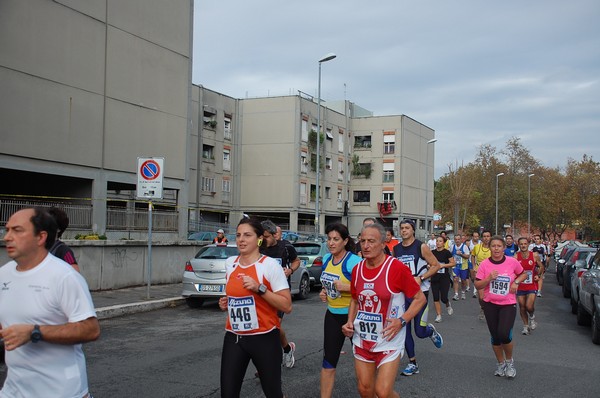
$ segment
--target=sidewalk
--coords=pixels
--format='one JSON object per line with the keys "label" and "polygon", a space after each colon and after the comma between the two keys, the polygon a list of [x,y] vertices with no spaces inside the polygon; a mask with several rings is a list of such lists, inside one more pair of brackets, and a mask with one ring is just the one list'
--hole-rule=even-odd
{"label": "sidewalk", "polygon": [[184,303],[185,299],[181,296],[182,288],[182,283],[173,284],[151,285],[149,291],[150,295],[148,300],[148,288],[146,285],[138,287],[110,290],[90,292],[95,306],[98,319],[105,319],[167,307],[177,306]]}

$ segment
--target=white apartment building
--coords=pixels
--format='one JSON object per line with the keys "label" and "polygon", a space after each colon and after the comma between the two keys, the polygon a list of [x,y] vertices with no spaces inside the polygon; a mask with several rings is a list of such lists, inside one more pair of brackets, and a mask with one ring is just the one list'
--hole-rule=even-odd
{"label": "white apartment building", "polygon": [[[0,228],[16,207],[34,204],[64,206],[72,221],[67,234],[93,231],[115,239],[144,237],[147,230],[147,201],[136,198],[137,157],[164,157],[164,197],[153,201],[153,236],[157,239],[185,238],[189,231],[217,226],[235,226],[244,213],[271,219],[287,229],[315,232],[317,99],[303,93],[280,97],[237,99],[191,83],[192,0],[147,3],[141,0],[80,2],[39,0],[5,0],[0,15],[0,176]],[[356,235],[365,217],[376,217],[389,227],[400,217],[412,217],[424,228],[425,213],[433,214],[433,146],[426,143],[436,135],[432,129],[406,116],[374,116],[350,101],[328,104],[323,99],[321,114],[320,232],[330,222],[343,221]]]}

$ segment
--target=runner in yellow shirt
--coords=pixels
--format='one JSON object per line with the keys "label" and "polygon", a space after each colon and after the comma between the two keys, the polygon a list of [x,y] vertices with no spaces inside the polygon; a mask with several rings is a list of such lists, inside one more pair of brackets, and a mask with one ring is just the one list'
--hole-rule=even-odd
{"label": "runner in yellow shirt", "polygon": [[[489,246],[491,238],[491,232],[488,230],[484,230],[481,236],[482,240],[479,244],[475,245],[471,251],[471,261],[473,265],[473,272],[476,274],[480,264],[487,258],[491,257],[491,251]],[[483,310],[483,290],[478,289],[477,292],[480,306],[479,319],[482,320],[485,318]]]}

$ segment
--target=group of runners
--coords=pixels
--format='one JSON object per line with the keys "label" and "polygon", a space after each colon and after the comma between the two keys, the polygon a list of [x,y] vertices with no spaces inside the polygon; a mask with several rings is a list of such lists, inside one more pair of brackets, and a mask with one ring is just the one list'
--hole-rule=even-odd
{"label": "group of runners", "polygon": [[[402,374],[408,376],[419,373],[412,331],[419,338],[430,338],[436,347],[441,348],[444,340],[433,324],[427,322],[428,294],[432,289],[436,313],[436,322],[441,322],[441,300],[450,316],[454,311],[448,299],[451,280],[461,289],[461,297],[465,300],[465,293],[472,284],[473,294],[478,299],[491,336],[492,347],[497,361],[496,376],[515,377],[512,335],[518,301],[524,326],[523,333],[528,334],[536,328],[534,304],[539,282],[545,270],[541,255],[536,251],[532,251],[527,238],[520,238],[514,256],[507,254],[507,241],[484,230],[481,241],[471,247],[456,236],[453,245],[447,245],[444,237],[436,237],[435,248],[415,238],[414,220],[407,219],[400,222],[401,241],[393,247],[392,254],[386,254],[386,229],[378,223],[365,223],[360,234],[360,258],[346,226],[339,222],[326,226],[327,242],[330,253],[323,258],[320,299],[327,304],[324,321],[323,356],[320,389],[322,397],[331,397],[334,388],[336,368],[345,339],[351,338],[359,395],[363,397],[398,397],[393,387],[405,349],[409,362]],[[282,313],[291,311],[291,299],[286,274],[279,263],[261,253],[265,235],[270,235],[261,222],[245,217],[237,227],[236,240],[240,255],[227,260],[227,297],[220,299],[220,307],[228,312],[221,367],[221,389],[223,397],[239,397],[249,360],[256,365],[265,397],[282,397],[281,368],[283,353],[280,329]]]}

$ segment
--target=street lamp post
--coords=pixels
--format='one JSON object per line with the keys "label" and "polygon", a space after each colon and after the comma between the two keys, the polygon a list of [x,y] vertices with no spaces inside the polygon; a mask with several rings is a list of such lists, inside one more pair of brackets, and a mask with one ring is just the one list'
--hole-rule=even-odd
{"label": "street lamp post", "polygon": [[318,60],[318,92],[317,129],[316,142],[317,140],[316,149],[317,153],[316,158],[316,192],[315,221],[315,239],[317,239],[320,233],[320,141],[321,119],[321,63],[332,60],[337,57],[334,53],[330,53]]}
{"label": "street lamp post", "polygon": [[531,177],[536,175],[533,173],[532,173],[528,175],[528,221],[527,226],[528,224],[528,239],[530,236],[530,212],[531,214],[530,207],[530,200],[531,196],[530,191],[530,187]]}
{"label": "street lamp post", "polygon": [[428,195],[429,173],[429,144],[433,144],[438,140],[436,139],[432,139],[428,141],[427,140],[426,153],[426,173],[425,196],[425,230],[429,233],[431,232],[430,229],[428,221]]}
{"label": "street lamp post", "polygon": [[499,177],[504,175],[504,173],[498,173],[496,176],[496,199],[495,218],[495,234],[498,235],[498,179]]}

